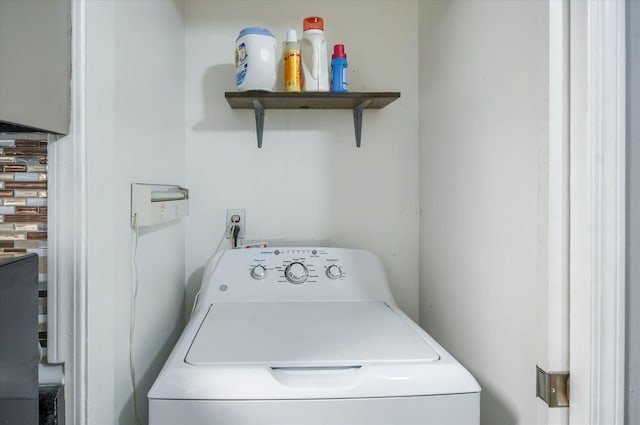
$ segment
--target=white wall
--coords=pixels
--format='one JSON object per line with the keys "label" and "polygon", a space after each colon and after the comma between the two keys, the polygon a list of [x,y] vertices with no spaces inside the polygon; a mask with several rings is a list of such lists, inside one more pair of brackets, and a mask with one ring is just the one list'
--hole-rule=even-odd
{"label": "white wall", "polygon": [[[418,51],[418,1],[350,1],[332,2],[310,1],[192,1],[187,1],[186,70],[186,144],[187,184],[190,189],[192,213],[187,221],[186,266],[190,295],[200,283],[203,264],[215,248],[225,228],[226,208],[246,208],[247,239],[327,239],[337,246],[368,248],[381,257],[392,282],[394,295],[401,308],[415,319],[418,314]],[[382,110],[365,111],[361,149],[355,147],[352,111],[294,111],[266,110],[263,149],[257,150],[253,110],[231,110],[224,97],[224,91],[235,91],[233,63],[235,39],[242,28],[249,26],[267,26],[281,43],[288,28],[297,29],[300,38],[303,17],[322,15],[329,47],[339,42],[345,45],[349,63],[348,75],[350,91],[401,91],[401,98]]]}
{"label": "white wall", "polygon": [[546,3],[542,1],[456,1],[420,3],[420,190],[422,212],[420,246],[420,323],[474,374],[482,386],[482,422],[486,424],[536,424],[535,372],[536,356],[537,212],[538,150],[547,135],[547,20]]}
{"label": "white wall", "polygon": [[[183,184],[185,176],[184,147],[184,41],[183,6],[179,1],[141,1],[87,2],[87,138],[88,188],[88,380],[88,424],[134,424],[132,390],[129,375],[129,326],[132,285],[131,260],[133,234],[130,225],[130,183],[138,182]],[[158,228],[141,231],[138,250],[140,279],[134,352],[140,413],[146,424],[147,414],[146,394],[183,326],[184,262],[184,223],[175,222]]]}

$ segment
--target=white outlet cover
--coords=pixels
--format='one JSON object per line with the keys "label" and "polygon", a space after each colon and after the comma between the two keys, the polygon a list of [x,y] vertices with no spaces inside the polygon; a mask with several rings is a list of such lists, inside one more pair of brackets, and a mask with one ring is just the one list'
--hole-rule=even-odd
{"label": "white outlet cover", "polygon": [[[239,224],[240,226],[240,230],[238,235],[238,239],[245,239],[246,221],[246,209],[227,209],[225,225],[228,229],[230,223],[232,215],[240,215],[240,220]],[[228,239],[232,238],[230,232],[227,232],[226,238]]]}

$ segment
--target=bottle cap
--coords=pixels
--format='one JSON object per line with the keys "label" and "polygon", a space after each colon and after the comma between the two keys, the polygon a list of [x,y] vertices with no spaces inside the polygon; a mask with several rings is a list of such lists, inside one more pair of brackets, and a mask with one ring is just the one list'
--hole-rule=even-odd
{"label": "bottle cap", "polygon": [[287,30],[286,41],[287,42],[297,42],[297,33],[295,29],[289,29],[291,30]]}
{"label": "bottle cap", "polygon": [[275,38],[271,32],[268,29],[260,27],[248,27],[241,30],[237,39],[238,39],[246,35],[262,35],[266,36],[273,37]]}
{"label": "bottle cap", "polygon": [[347,56],[344,50],[344,45],[342,44],[337,44],[335,45],[334,46],[334,51],[333,49],[332,59],[337,58],[346,58]]}
{"label": "bottle cap", "polygon": [[313,29],[324,30],[324,23],[323,18],[314,16],[310,17],[308,17],[304,18],[303,23],[303,31],[308,31],[306,30]]}

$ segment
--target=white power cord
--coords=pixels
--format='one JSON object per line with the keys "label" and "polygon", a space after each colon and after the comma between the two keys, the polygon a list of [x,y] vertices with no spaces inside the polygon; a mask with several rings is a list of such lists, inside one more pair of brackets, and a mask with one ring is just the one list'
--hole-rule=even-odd
{"label": "white power cord", "polygon": [[[216,248],[212,257],[213,259],[218,254],[223,243],[226,239],[227,235],[232,234],[235,227],[237,223],[231,222],[226,228]],[[200,288],[194,298],[192,309],[189,318],[193,315],[200,295],[203,288],[202,284]],[[216,269],[222,255],[218,257],[218,259],[213,267],[212,271]],[[233,240],[233,237],[230,238]]]}
{"label": "white power cord", "polygon": [[134,237],[132,255],[131,261],[134,274],[133,281],[130,324],[129,343],[129,361],[130,373],[133,395],[134,413],[137,425],[143,425],[139,415],[137,399],[137,391],[135,375],[134,357],[133,350],[136,313],[137,293],[138,295],[139,280],[137,262],[137,251],[139,235],[139,229],[137,221],[137,214],[134,214],[133,222],[134,232]]}
{"label": "white power cord", "polygon": [[[136,423],[142,425],[138,409],[137,394],[137,389],[135,375],[134,354],[133,354],[135,326],[137,297],[138,293],[139,281],[137,262],[137,253],[139,234],[139,227],[137,221],[137,214],[134,214],[133,222],[134,232],[134,238],[131,262],[134,275],[133,281],[130,324],[129,343],[129,361],[130,373],[133,395],[134,412]],[[228,227],[224,231],[215,251],[214,256],[218,254],[228,234],[233,235],[233,231],[237,224],[231,221]],[[192,316],[195,309],[202,287],[201,287],[195,296],[191,313]],[[213,268],[215,270],[222,256],[219,256]]]}

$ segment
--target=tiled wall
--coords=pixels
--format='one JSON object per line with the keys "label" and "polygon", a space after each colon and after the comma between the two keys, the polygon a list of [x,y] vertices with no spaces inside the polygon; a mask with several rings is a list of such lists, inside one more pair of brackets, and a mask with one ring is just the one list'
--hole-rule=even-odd
{"label": "tiled wall", "polygon": [[39,340],[46,354],[46,338],[47,250],[47,140],[10,139],[1,141],[8,135],[1,135],[0,140],[0,257],[16,256],[25,253],[36,253],[39,257]]}

